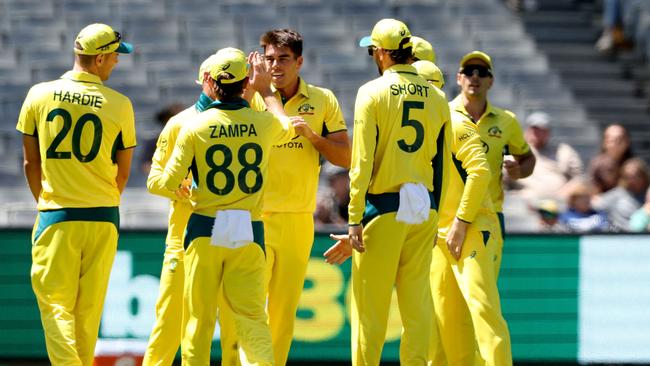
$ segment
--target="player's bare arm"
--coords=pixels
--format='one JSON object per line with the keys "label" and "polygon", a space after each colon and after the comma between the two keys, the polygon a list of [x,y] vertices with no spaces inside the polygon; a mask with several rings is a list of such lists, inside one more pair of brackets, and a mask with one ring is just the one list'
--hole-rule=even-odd
{"label": "player's bare arm", "polygon": [[38,138],[35,136],[23,135],[23,146],[24,164],[23,162],[24,172],[29,188],[34,198],[37,202],[42,188],[41,181],[41,163]]}
{"label": "player's bare arm", "polygon": [[133,148],[127,148],[129,149],[119,150],[116,153],[116,160],[118,168],[116,179],[118,189],[120,193],[122,193],[127,184],[130,172],[131,165],[133,154]]}
{"label": "player's bare arm", "polygon": [[514,160],[508,159],[504,159],[503,166],[507,173],[509,178],[513,180],[525,178],[531,175],[534,169],[536,159],[532,151],[530,151],[522,155],[513,155]]}
{"label": "player's bare arm", "polygon": [[349,169],[350,165],[350,160],[351,150],[349,138],[346,131],[340,131],[331,133],[324,137],[316,134],[305,121],[293,124],[297,134],[307,138],[314,147],[331,163],[344,168]]}

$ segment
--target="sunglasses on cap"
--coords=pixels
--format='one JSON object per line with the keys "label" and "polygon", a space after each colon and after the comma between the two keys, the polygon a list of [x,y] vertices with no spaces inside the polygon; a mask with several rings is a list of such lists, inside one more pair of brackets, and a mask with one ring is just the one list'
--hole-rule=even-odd
{"label": "sunglasses on cap", "polygon": [[115,36],[116,38],[112,41],[104,45],[97,47],[96,50],[103,51],[107,50],[109,47],[110,46],[117,43],[120,43],[122,37],[120,33],[116,31],[114,31]]}
{"label": "sunglasses on cap", "polygon": [[377,47],[373,45],[371,45],[367,47],[367,51],[369,56],[373,56],[374,51],[378,48]]}
{"label": "sunglasses on cap", "polygon": [[460,72],[466,76],[468,77],[472,77],[473,76],[475,71],[476,71],[478,76],[482,78],[489,77],[493,76],[492,75],[490,70],[488,67],[481,65],[467,65],[462,68]]}

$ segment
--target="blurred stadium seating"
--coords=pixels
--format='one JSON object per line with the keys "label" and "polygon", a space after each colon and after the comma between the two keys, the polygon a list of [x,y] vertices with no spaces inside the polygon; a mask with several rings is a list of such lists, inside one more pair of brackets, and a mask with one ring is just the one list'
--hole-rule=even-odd
{"label": "blurred stadium seating", "polygon": [[[14,128],[21,103],[32,84],[56,78],[72,65],[72,41],[81,27],[92,22],[107,22],[137,47],[134,55],[120,57],[120,64],[107,84],[130,97],[134,103],[139,136],[146,136],[158,132],[153,122],[156,110],[171,102],[192,103],[200,91],[194,83],[199,63],[209,54],[222,47],[235,46],[249,52],[257,47],[259,34],[273,27],[294,27],[305,36],[303,75],[306,80],[332,89],[340,100],[347,122],[351,122],[357,87],[377,74],[366,53],[356,47],[359,37],[368,34],[374,22],[383,17],[394,17],[406,21],[413,33],[430,41],[436,49],[439,64],[447,80],[445,91],[450,99],[459,92],[454,79],[460,57],[471,49],[482,49],[494,57],[496,80],[490,96],[494,104],[511,109],[523,120],[532,110],[546,110],[556,120],[554,136],[573,145],[586,161],[595,152],[601,126],[618,120],[632,127],[635,147],[646,159],[650,154],[650,133],[639,129],[648,119],[648,98],[638,98],[650,83],[634,83],[621,77],[631,62],[604,60],[592,50],[597,35],[598,8],[590,0],[548,0],[532,2],[536,7],[522,13],[513,12],[500,0],[343,0],[325,1],[303,0],[163,0],[110,0],[99,2],[88,0],[0,0],[0,120],[0,148],[5,158],[0,165],[0,184],[3,188],[25,186],[20,167],[21,156],[20,139]],[[641,5],[636,24],[636,61],[646,59],[650,53],[650,6]],[[136,166],[142,149],[136,151],[130,189],[144,193],[143,174]],[[642,61],[634,70],[650,78],[650,67]],[[509,229],[526,231],[526,226],[515,225]],[[132,211],[133,200],[127,200],[127,211]]]}

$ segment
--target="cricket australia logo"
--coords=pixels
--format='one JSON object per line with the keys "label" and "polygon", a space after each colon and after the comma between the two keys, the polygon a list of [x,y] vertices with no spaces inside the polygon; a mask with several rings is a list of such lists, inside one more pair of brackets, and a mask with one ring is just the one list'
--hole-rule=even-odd
{"label": "cricket australia logo", "polygon": [[306,103],[299,106],[298,110],[298,114],[301,115],[312,115],[314,114],[313,111],[315,108],[308,103]]}
{"label": "cricket australia logo", "polygon": [[493,126],[488,129],[488,135],[491,137],[501,138],[502,132],[498,127],[499,126]]}

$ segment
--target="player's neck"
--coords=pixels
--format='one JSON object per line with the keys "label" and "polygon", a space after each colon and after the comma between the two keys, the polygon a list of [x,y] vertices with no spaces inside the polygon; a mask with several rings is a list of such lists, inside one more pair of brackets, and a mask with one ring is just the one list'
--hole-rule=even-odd
{"label": "player's neck", "polygon": [[475,122],[478,121],[485,112],[487,108],[487,99],[483,97],[465,96],[467,95],[463,94],[462,98],[465,109],[469,114]]}
{"label": "player's neck", "polygon": [[77,71],[86,72],[94,75],[99,76],[99,71],[96,65],[92,66],[85,66],[78,63],[74,63],[73,70],[73,71]]}
{"label": "player's neck", "polygon": [[283,98],[284,100],[288,100],[290,99],[295,95],[296,95],[299,89],[300,82],[300,78],[298,77],[291,83],[287,86],[283,88],[276,88]]}

